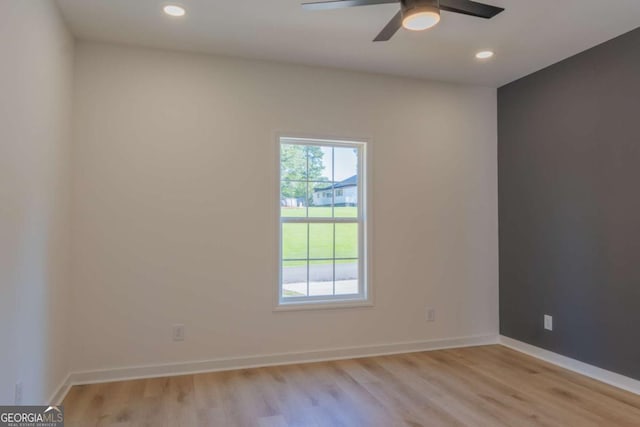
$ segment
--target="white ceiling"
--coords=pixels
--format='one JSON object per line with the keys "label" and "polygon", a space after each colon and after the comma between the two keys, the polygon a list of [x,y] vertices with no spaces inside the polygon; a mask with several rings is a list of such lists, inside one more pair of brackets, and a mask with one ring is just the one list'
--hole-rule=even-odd
{"label": "white ceiling", "polygon": [[[445,12],[439,25],[428,31],[415,33],[401,30],[389,42],[375,43],[371,41],[398,9],[398,5],[379,5],[327,11],[304,11],[299,0],[178,0],[187,10],[187,17],[171,18],[161,13],[164,0],[57,0],[66,19],[77,38],[86,39],[299,63],[491,86],[500,86],[640,26],[640,0],[487,0],[491,4],[504,7],[506,11],[491,20],[486,20]],[[474,53],[481,49],[492,49],[497,53],[494,59],[484,62],[474,59]]]}

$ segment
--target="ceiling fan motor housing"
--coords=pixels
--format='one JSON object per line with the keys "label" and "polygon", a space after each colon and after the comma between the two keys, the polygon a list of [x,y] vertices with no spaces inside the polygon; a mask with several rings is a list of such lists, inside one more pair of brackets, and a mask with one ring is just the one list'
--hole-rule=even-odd
{"label": "ceiling fan motor housing", "polygon": [[440,14],[439,13],[440,8],[439,5],[439,0],[400,0],[403,17],[417,12],[428,11]]}

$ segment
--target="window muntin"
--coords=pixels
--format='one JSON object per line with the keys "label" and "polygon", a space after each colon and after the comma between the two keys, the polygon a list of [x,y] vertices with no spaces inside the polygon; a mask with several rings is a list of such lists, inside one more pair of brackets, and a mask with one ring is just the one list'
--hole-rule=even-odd
{"label": "window muntin", "polygon": [[281,137],[280,142],[280,206],[279,210],[280,226],[280,243],[278,300],[281,305],[301,303],[355,301],[367,301],[365,235],[366,231],[364,206],[365,182],[365,144],[361,142],[349,142]]}

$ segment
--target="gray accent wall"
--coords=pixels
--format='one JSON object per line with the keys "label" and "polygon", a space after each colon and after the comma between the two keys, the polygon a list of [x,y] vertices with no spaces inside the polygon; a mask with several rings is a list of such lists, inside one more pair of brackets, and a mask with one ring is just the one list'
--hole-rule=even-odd
{"label": "gray accent wall", "polygon": [[[500,334],[640,380],[640,28],[498,89],[499,248],[500,262]],[[554,331],[544,331],[543,314],[553,315]]]}

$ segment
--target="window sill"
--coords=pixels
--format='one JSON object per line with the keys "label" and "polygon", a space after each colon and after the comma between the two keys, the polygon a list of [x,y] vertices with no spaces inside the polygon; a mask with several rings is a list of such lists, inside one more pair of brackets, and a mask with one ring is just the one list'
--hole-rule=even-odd
{"label": "window sill", "polygon": [[273,308],[273,312],[301,311],[308,310],[330,310],[350,308],[370,308],[374,306],[373,302],[370,300],[345,300],[341,301],[329,301],[307,302],[291,302],[293,303],[280,302]]}

